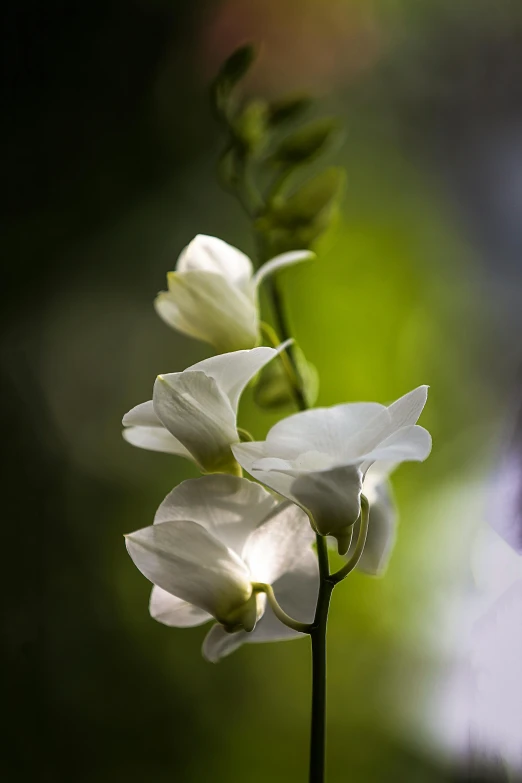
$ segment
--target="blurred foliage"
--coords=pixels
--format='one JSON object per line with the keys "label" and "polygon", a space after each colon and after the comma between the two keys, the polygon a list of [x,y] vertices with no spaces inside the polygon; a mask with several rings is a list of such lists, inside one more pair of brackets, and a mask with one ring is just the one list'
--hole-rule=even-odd
{"label": "blurred foliage", "polygon": [[[1,366],[5,417],[4,438],[9,474],[4,494],[7,541],[3,570],[13,593],[7,605],[6,634],[9,655],[6,780],[150,781],[302,781],[306,772],[310,668],[307,642],[246,646],[215,668],[202,660],[199,650],[205,630],[172,630],[151,621],[147,611],[149,586],[126,556],[121,534],[149,524],[158,503],[177,482],[197,474],[191,465],[175,458],[132,449],[120,439],[121,414],[149,396],[156,373],[180,369],[206,356],[206,348],[169,331],[153,313],[152,301],[181,248],[198,232],[212,233],[248,251],[250,238],[239,208],[220,192],[212,173],[219,143],[206,101],[207,59],[202,31],[213,24],[213,4],[157,2],[10,5],[5,14],[6,63],[4,208]],[[459,52],[480,63],[482,48],[470,44],[509,34],[521,21],[512,3],[379,3],[374,21],[384,45],[374,72],[339,77],[326,105],[348,123],[348,141],[340,161],[348,173],[347,197],[338,221],[318,243],[319,261],[281,273],[292,330],[321,375],[320,405],[360,399],[391,400],[420,383],[431,383],[431,398],[422,422],[434,435],[435,450],[426,465],[404,465],[394,482],[401,515],[399,540],[387,578],[375,581],[357,574],[334,598],[329,641],[329,781],[457,781],[443,754],[429,744],[427,727],[447,632],[444,613],[465,579],[467,536],[476,522],[455,511],[454,495],[490,456],[491,433],[502,392],[495,362],[505,342],[491,328],[487,297],[479,298],[480,270],[472,247],[408,105],[417,62],[408,45],[428,43],[428,54],[441,68],[422,70],[422,100],[433,98],[430,117],[440,117],[441,85],[448,93],[463,60],[444,61],[444,47],[456,29]],[[258,121],[274,125],[301,117],[309,102],[282,105],[268,97],[243,123],[249,140]],[[246,394],[240,423],[261,438],[277,416],[257,409]],[[290,61],[299,59],[299,6],[290,3],[297,35],[284,43]],[[339,175],[326,174],[314,197],[320,205]],[[330,42],[319,39],[304,59],[312,68]],[[303,183],[275,211],[286,221]],[[267,2],[274,29],[288,7]],[[333,4],[350,20],[360,4]],[[308,87],[304,70],[297,94]],[[321,3],[319,14],[327,16],[330,3]],[[473,33],[461,21],[473,18]]]}

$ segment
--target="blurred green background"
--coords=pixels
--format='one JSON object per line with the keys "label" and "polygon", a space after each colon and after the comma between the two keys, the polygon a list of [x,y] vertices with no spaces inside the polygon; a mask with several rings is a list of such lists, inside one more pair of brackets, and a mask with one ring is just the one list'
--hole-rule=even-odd
{"label": "blurred green background", "polygon": [[[153,312],[152,301],[181,250],[196,233],[214,234],[248,252],[254,251],[248,225],[236,203],[218,189],[214,172],[221,139],[208,107],[207,86],[223,58],[244,41],[262,42],[262,55],[249,80],[249,90],[265,96],[305,89],[320,97],[320,110],[340,115],[346,127],[346,143],[331,159],[347,169],[347,189],[338,222],[319,245],[318,261],[281,274],[293,331],[321,374],[320,405],[356,400],[390,401],[421,383],[431,384],[430,401],[421,421],[434,435],[434,452],[425,465],[403,465],[394,482],[401,518],[398,542],[387,576],[379,581],[357,574],[334,595],[329,638],[328,781],[434,781],[496,779],[494,770],[472,771],[459,760],[459,735],[439,725],[437,696],[452,654],[453,610],[470,578],[467,549],[474,530],[488,515],[474,500],[473,488],[495,462],[499,427],[519,360],[522,202],[522,8],[516,2],[380,0],[151,0],[51,3],[11,4],[4,13],[4,205],[1,363],[6,457],[3,568],[12,593],[7,605],[8,686],[6,780],[197,782],[203,780],[289,783],[306,778],[310,685],[308,641],[246,646],[216,666],[204,662],[199,651],[206,629],[176,630],[157,625],[147,613],[149,586],[126,555],[122,534],[151,523],[156,507],[172,487],[197,471],[181,459],[133,449],[121,439],[121,415],[149,396],[157,373],[177,371],[210,354],[210,348],[170,331]],[[248,392],[242,403],[241,424],[261,439],[276,417],[256,411]]]}

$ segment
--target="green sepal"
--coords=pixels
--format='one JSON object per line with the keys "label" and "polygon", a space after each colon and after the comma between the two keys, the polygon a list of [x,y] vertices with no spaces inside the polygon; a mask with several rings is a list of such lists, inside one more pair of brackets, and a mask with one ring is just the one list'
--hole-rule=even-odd
{"label": "green sepal", "polygon": [[212,105],[218,116],[229,119],[234,108],[232,92],[237,83],[246,75],[252,64],[256,56],[256,50],[250,43],[237,49],[227,58],[221,67],[212,85],[211,90]]}

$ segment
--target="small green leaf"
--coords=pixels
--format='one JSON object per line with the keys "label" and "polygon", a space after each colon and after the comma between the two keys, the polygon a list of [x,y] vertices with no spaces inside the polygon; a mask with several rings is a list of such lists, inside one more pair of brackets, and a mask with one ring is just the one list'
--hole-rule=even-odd
{"label": "small green leaf", "polygon": [[211,99],[213,107],[219,117],[228,120],[233,112],[234,104],[232,92],[237,83],[245,76],[254,61],[256,54],[254,47],[251,45],[246,45],[234,51],[224,63],[221,68],[211,87]]}
{"label": "small green leaf", "polygon": [[312,122],[297,130],[285,138],[272,155],[272,161],[278,165],[294,166],[314,158],[323,151],[333,136],[338,127],[335,119],[328,118]]}
{"label": "small green leaf", "polygon": [[218,79],[225,80],[234,85],[244,77],[250,68],[256,56],[254,45],[248,44],[237,49],[225,60],[218,74]]}
{"label": "small green leaf", "polygon": [[277,126],[283,123],[291,121],[302,115],[310,106],[312,102],[311,96],[304,95],[292,95],[272,102],[269,106],[268,120],[271,126]]}

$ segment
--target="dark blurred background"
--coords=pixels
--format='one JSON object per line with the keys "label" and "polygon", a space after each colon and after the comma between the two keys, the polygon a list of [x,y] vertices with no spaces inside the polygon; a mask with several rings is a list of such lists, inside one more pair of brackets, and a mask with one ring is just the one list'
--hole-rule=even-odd
{"label": "dark blurred background", "polygon": [[[319,261],[282,276],[294,331],[322,377],[320,405],[365,398],[387,402],[421,383],[431,384],[431,398],[422,422],[434,434],[434,451],[426,465],[404,465],[394,482],[402,524],[392,565],[383,581],[356,575],[335,597],[330,633],[329,782],[507,780],[503,761],[485,760],[470,747],[467,722],[457,708],[441,709],[439,695],[447,690],[463,627],[461,608],[476,583],[469,553],[491,510],[487,487],[502,441],[522,356],[522,6],[513,0],[218,0],[64,3],[9,3],[3,15],[3,257],[0,364],[4,419],[4,549],[7,673],[4,780],[105,781],[302,781],[306,775],[310,663],[307,642],[247,646],[215,667],[202,660],[199,649],[205,629],[173,630],[154,623],[147,614],[148,585],[126,555],[121,534],[148,524],[165,493],[196,469],[177,458],[133,449],[120,438],[121,414],[148,397],[157,373],[178,370],[210,354],[209,348],[170,331],[153,312],[152,301],[181,250],[196,233],[215,234],[249,253],[253,244],[240,209],[216,185],[215,165],[221,142],[206,99],[208,83],[224,57],[245,40],[262,43],[262,52],[247,89],[265,96],[306,89],[319,98],[321,110],[342,116],[347,140],[334,159],[347,168],[347,190],[339,220],[319,247]],[[241,412],[246,425],[260,438],[276,419],[257,412],[247,393]]]}

